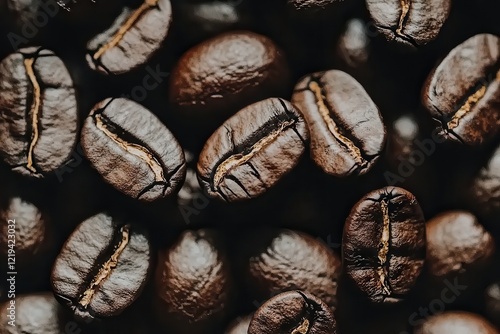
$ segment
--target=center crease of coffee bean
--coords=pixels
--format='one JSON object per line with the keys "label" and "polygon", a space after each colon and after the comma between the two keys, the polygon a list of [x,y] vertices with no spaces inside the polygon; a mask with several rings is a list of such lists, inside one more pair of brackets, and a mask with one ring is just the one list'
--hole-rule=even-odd
{"label": "center crease of coffee bean", "polygon": [[102,131],[111,139],[126,151],[131,154],[137,157],[146,162],[152,171],[155,177],[155,182],[166,184],[168,183],[165,178],[164,175],[163,167],[153,154],[147,149],[140,145],[132,143],[127,142],[111,131],[106,125],[101,114],[95,113],[94,117],[97,128]]}
{"label": "center crease of coffee bean", "polygon": [[388,204],[385,200],[381,200],[381,206],[383,218],[383,225],[382,234],[379,246],[378,255],[379,265],[377,269],[377,273],[379,277],[381,285],[386,295],[390,295],[391,293],[390,289],[387,284],[388,276],[387,263],[388,259],[387,256],[389,251],[390,235],[390,224]]}
{"label": "center crease of coffee bean", "polygon": [[314,94],[316,99],[319,112],[327,126],[329,130],[337,140],[340,144],[347,148],[351,156],[354,160],[356,164],[360,166],[360,168],[365,168],[368,163],[362,156],[361,150],[348,138],[340,133],[340,128],[330,116],[330,111],[327,106],[325,102],[325,98],[322,92],[320,85],[314,81],[309,82],[309,87]]}
{"label": "center crease of coffee bean", "polygon": [[98,288],[102,283],[105,280],[111,275],[112,269],[116,268],[120,256],[123,251],[127,245],[129,241],[130,231],[130,225],[125,225],[120,229],[121,239],[118,245],[111,256],[109,260],[104,263],[98,273],[92,281],[90,285],[86,291],[82,295],[80,299],[79,303],[83,308],[89,305]]}
{"label": "center crease of coffee bean", "polygon": [[309,329],[309,321],[308,319],[304,319],[303,323],[298,327],[291,332],[291,334],[307,334],[307,333]]}
{"label": "center crease of coffee bean", "polygon": [[[450,121],[446,124],[447,130],[451,130],[459,126],[460,121],[467,113],[471,111],[474,106],[483,98],[486,93],[487,89],[487,85],[483,85],[475,91],[465,102],[454,115]],[[500,71],[498,71],[496,75],[496,79],[494,80],[500,81]]]}
{"label": "center crease of coffee bean", "polygon": [[115,34],[110,41],[102,46],[95,52],[93,56],[92,56],[94,60],[98,60],[107,50],[112,48],[116,46],[122,39],[125,34],[136,22],[146,11],[152,8],[157,6],[159,0],[147,0],[136,10],[132,14],[119,29]]}
{"label": "center crease of coffee bean", "polygon": [[295,124],[295,120],[289,120],[283,122],[278,129],[273,131],[268,135],[264,137],[259,140],[251,147],[250,152],[246,154],[242,153],[235,154],[231,156],[223,162],[218,166],[214,175],[213,181],[213,185],[216,189],[219,186],[225,176],[233,169],[244,164],[249,161],[252,157],[274,141],[277,137],[289,127]]}
{"label": "center crease of coffee bean", "polygon": [[407,36],[403,34],[404,24],[408,18],[409,13],[411,5],[411,0],[400,0],[401,6],[401,14],[399,18],[398,27],[396,30],[396,34],[402,36],[402,37],[406,37]]}
{"label": "center crease of coffee bean", "polygon": [[26,58],[24,61],[24,65],[32,86],[33,88],[33,99],[29,114],[31,118],[31,138],[29,146],[27,160],[27,164],[26,168],[35,174],[37,172],[34,166],[33,155],[34,148],[38,140],[39,136],[39,114],[41,102],[41,89],[34,72],[33,66],[35,59],[33,58]]}

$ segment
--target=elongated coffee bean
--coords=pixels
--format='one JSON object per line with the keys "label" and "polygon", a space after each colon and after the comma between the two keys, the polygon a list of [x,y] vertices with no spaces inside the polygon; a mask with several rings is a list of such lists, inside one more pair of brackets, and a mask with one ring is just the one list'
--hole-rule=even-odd
{"label": "elongated coffee bean", "polygon": [[136,8],[125,7],[122,12],[109,28],[89,41],[87,45],[87,62],[91,68],[105,74],[121,74],[137,67],[147,62],[154,52],[160,47],[168,32],[171,20],[171,7],[170,0],[142,0],[142,3]]}
{"label": "elongated coffee bean", "polygon": [[450,12],[451,6],[451,0],[366,0],[368,10],[375,23],[375,27],[389,40],[409,46],[416,47],[422,46],[435,39],[439,33]]}
{"label": "elongated coffee bean", "polygon": [[347,274],[370,300],[377,303],[392,303],[401,301],[414,285],[421,272],[424,263],[426,242],[425,223],[422,211],[417,201],[413,195],[404,189],[395,187],[386,187],[367,194],[354,206],[345,223],[343,238],[343,259]]}
{"label": "elongated coffee bean", "polygon": [[132,303],[140,294],[147,280],[151,265],[151,247],[147,236],[136,225],[114,218],[107,214],[99,213],[80,224],[65,243],[54,264],[51,277],[52,288],[58,300],[69,307],[77,319],[102,318],[118,315]]}
{"label": "elongated coffee bean", "polygon": [[479,145],[489,140],[499,133],[500,125],[500,38],[490,34],[479,34],[467,40],[453,49],[429,76],[423,89],[422,103],[430,113],[440,124],[438,128],[439,134],[448,140],[470,145]]}
{"label": "elongated coffee bean", "polygon": [[226,121],[207,141],[200,155],[197,167],[199,180],[207,193],[212,197],[228,201],[233,201],[253,198],[259,196],[274,185],[282,176],[290,171],[297,163],[304,151],[308,136],[308,132],[304,120],[298,111],[287,101],[277,98],[271,98],[253,104],[243,109]]}
{"label": "elongated coffee bean", "polygon": [[329,174],[341,177],[353,174],[365,174],[378,159],[384,145],[386,134],[382,118],[377,107],[360,84],[348,74],[337,70],[333,70],[325,72],[318,72],[304,77],[296,86],[291,102],[302,111],[309,129],[311,140],[311,155],[316,164]]}
{"label": "elongated coffee bean", "polygon": [[81,136],[83,151],[93,166],[102,176],[104,180],[128,196],[145,201],[153,201],[171,194],[181,186],[185,177],[185,158],[181,147],[168,129],[163,125],[159,119],[146,109],[133,101],[122,98],[114,99],[108,98],[95,106],[85,121]]}
{"label": "elongated coffee bean", "polygon": [[70,159],[71,152],[76,143],[78,127],[78,119],[77,104],[72,79],[64,64],[52,51],[37,46],[20,50],[4,59],[0,64],[0,156],[14,171],[32,177],[43,177],[59,168]]}
{"label": "elongated coffee bean", "polygon": [[272,298],[265,303],[255,312],[249,326],[248,334],[336,334],[336,322],[333,313],[323,301],[312,295],[299,290],[282,293]]}

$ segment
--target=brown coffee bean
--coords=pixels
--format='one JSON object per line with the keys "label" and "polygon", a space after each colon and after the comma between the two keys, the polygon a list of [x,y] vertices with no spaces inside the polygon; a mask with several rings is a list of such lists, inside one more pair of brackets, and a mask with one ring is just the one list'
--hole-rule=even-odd
{"label": "brown coffee bean", "polygon": [[289,74],[283,53],[269,38],[250,32],[243,31],[225,33],[205,41],[186,52],[172,71],[169,94],[171,102],[185,112],[194,112],[201,115],[233,113],[249,104],[268,97],[283,95],[287,88]]}
{"label": "brown coffee bean", "polygon": [[76,143],[78,127],[78,115],[76,98],[71,77],[63,62],[52,51],[39,47],[23,48],[4,59],[0,64],[0,131],[0,155],[7,164],[16,172],[32,177],[40,178],[56,170],[69,161],[73,149]]}
{"label": "brown coffee bean", "polygon": [[326,173],[341,177],[353,174],[366,174],[378,159],[384,145],[386,134],[382,118],[377,107],[360,84],[348,74],[341,71],[333,70],[311,74],[305,77],[296,85],[291,102],[301,110],[307,123],[311,139],[311,157]]}
{"label": "brown coffee bean", "polygon": [[118,315],[134,302],[139,296],[147,281],[151,265],[151,246],[147,236],[142,229],[131,223],[125,222],[104,213],[100,213],[88,219],[79,225],[65,243],[53,266],[51,279],[52,289],[56,297],[72,311],[77,319],[86,320],[96,318],[104,318]]}
{"label": "brown coffee bean", "polygon": [[272,298],[262,305],[255,313],[249,325],[248,334],[336,334],[336,322],[332,311],[325,303],[318,298],[305,292],[299,291],[290,291],[278,295]]}
{"label": "brown coffee bean", "polygon": [[221,234],[215,231],[202,229],[195,231],[185,231],[172,246],[160,252],[155,277],[155,296],[154,305],[157,317],[163,323],[174,333],[210,333],[214,325],[218,325],[224,316],[230,309],[233,292],[232,279],[223,239]]}
{"label": "brown coffee bean", "polygon": [[271,98],[253,104],[241,110],[229,119],[213,133],[206,143],[200,155],[197,167],[198,177],[203,188],[211,197],[218,198],[228,202],[253,198],[262,194],[278,182],[280,178],[291,170],[297,163],[304,151],[308,136],[308,132],[304,121],[300,113],[287,101],[276,98]]}
{"label": "brown coffee bean", "polygon": [[170,132],[155,115],[134,101],[122,98],[113,99],[109,98],[96,105],[86,119],[81,133],[82,147],[85,154],[95,169],[100,173],[104,180],[128,196],[145,201],[154,201],[172,194],[179,189],[184,181],[186,170],[184,154],[179,144]]}
{"label": "brown coffee bean", "polygon": [[87,47],[88,53],[86,58],[88,63],[91,68],[105,74],[120,74],[131,70],[147,62],[151,57],[153,53],[159,49],[169,30],[171,19],[171,7],[170,0],[142,0],[140,6],[135,8],[125,7],[121,13],[107,30],[99,34],[87,43]]}
{"label": "brown coffee bean", "polygon": [[451,7],[451,0],[366,0],[367,7],[375,23],[376,28],[385,36],[387,40],[394,41],[412,47],[418,47],[428,43],[436,38],[449,15]]}
{"label": "brown coffee bean", "polygon": [[409,192],[401,188],[393,187],[386,187],[371,192],[364,196],[353,208],[345,223],[343,238],[343,260],[347,274],[364,294],[373,302],[380,303],[393,303],[401,301],[414,285],[422,270],[425,258],[426,233],[423,213],[415,197]]}
{"label": "brown coffee bean", "polygon": [[470,38],[452,50],[429,76],[424,86],[422,94],[422,103],[436,121],[440,123],[438,128],[439,134],[448,140],[470,145],[479,145],[490,140],[499,132],[500,126],[500,38],[490,34],[480,34]]}
{"label": "brown coffee bean", "polygon": [[476,314],[462,311],[451,311],[443,313],[431,317],[425,320],[425,322],[417,327],[414,332],[416,334],[471,334],[499,334],[500,332],[484,318]]}
{"label": "brown coffee bean", "polygon": [[500,144],[499,144],[484,168],[481,169],[473,181],[471,191],[469,194],[468,198],[473,204],[478,212],[486,217],[491,217],[493,219],[500,216]]}

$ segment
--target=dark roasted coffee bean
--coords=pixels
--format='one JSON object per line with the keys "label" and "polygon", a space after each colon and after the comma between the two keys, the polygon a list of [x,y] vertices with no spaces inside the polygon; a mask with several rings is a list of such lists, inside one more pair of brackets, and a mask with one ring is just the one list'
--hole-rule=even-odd
{"label": "dark roasted coffee bean", "polygon": [[498,326],[500,326],[500,281],[492,284],[486,289],[485,294],[485,305],[486,313],[490,320],[491,320]]}
{"label": "dark roasted coffee bean", "polygon": [[475,206],[477,211],[486,217],[500,217],[500,145],[498,145],[484,169],[483,167],[474,179],[469,197],[469,199]]}
{"label": "dark roasted coffee bean", "polygon": [[339,0],[288,0],[287,3],[291,7],[296,10],[319,11],[323,10],[327,7],[335,3],[339,2]]}
{"label": "dark roasted coffee bean", "polygon": [[200,155],[197,168],[200,184],[211,197],[218,198],[229,202],[257,197],[273,186],[282,176],[290,171],[298,162],[305,149],[308,133],[304,120],[298,111],[287,101],[276,98],[271,98],[253,104],[241,110],[229,119],[213,133],[206,143]]}
{"label": "dark roasted coffee bean", "polygon": [[83,151],[95,169],[100,173],[104,180],[128,196],[145,201],[153,201],[169,195],[177,190],[184,183],[185,173],[185,162],[183,150],[171,133],[156,116],[140,105],[133,101],[122,98],[113,99],[108,98],[95,106],[85,121],[81,136]]}
{"label": "dark roasted coffee bean", "polygon": [[[45,212],[42,212],[39,207],[28,201],[23,198],[17,197],[12,197],[0,206],[0,257],[8,271],[17,273],[17,280],[14,282],[18,292],[25,290],[34,290],[47,285],[50,273],[50,267],[55,255],[52,248],[55,242],[55,232],[50,219]],[[2,281],[1,286],[6,285]]]}
{"label": "dark roasted coffee bean", "polygon": [[171,247],[160,252],[155,278],[155,310],[158,317],[168,328],[176,333],[208,333],[212,327],[221,321],[231,304],[233,284],[225,252],[223,239],[218,232],[210,230],[200,230],[196,231],[185,231]]}
{"label": "dark roasted coffee bean", "polygon": [[196,112],[198,116],[215,114],[233,113],[249,104],[268,97],[281,95],[286,92],[288,81],[288,68],[282,52],[269,38],[250,32],[228,32],[205,41],[186,52],[181,58],[173,70],[171,78],[169,95],[172,103],[184,112]]}
{"label": "dark roasted coffee bean", "polygon": [[420,325],[415,328],[414,333],[417,334],[470,334],[472,333],[477,334],[499,334],[500,332],[484,318],[476,314],[462,311],[450,311],[433,316],[427,319]]}
{"label": "dark roasted coffee bean", "polygon": [[107,30],[101,33],[88,42],[87,47],[88,52],[87,57],[87,62],[91,68],[105,74],[120,74],[131,70],[147,62],[155,52],[159,49],[167,35],[170,26],[171,18],[171,7],[170,0],[142,0],[140,6],[136,7],[125,7],[121,13]]}
{"label": "dark roasted coffee bean", "polygon": [[248,334],[336,334],[336,323],[333,313],[323,301],[313,295],[300,291],[290,291],[278,295],[272,298],[262,305],[255,313],[249,325]]}
{"label": "dark roasted coffee bean", "polygon": [[386,187],[367,194],[354,206],[345,223],[343,239],[343,261],[347,274],[372,302],[381,303],[393,303],[401,301],[412,288],[420,274],[424,264],[426,239],[424,215],[415,197],[405,189],[394,187]]}
{"label": "dark roasted coffee bean", "polygon": [[84,334],[87,333],[100,333],[96,328],[91,331],[87,331],[80,325],[65,316],[61,309],[61,307],[56,300],[51,292],[44,292],[33,294],[19,295],[14,299],[4,302],[0,306],[0,333],[5,334],[43,334],[76,333]]}
{"label": "dark roasted coffee bean", "polygon": [[51,280],[53,290],[56,297],[72,311],[76,319],[86,320],[95,318],[100,319],[118,315],[137,299],[146,283],[151,265],[151,246],[147,236],[140,228],[131,223],[120,220],[104,213],[100,213],[88,219],[79,225],[65,243],[53,266]]}
{"label": "dark roasted coffee bean", "polygon": [[422,102],[433,118],[439,122],[439,134],[448,140],[470,145],[479,145],[489,140],[499,133],[500,125],[500,37],[488,34],[480,34],[470,38],[452,50],[429,76],[424,86],[422,94]]}
{"label": "dark roasted coffee bean", "polygon": [[252,318],[253,314],[248,315],[243,317],[240,317],[232,322],[225,331],[224,334],[247,334],[248,332],[249,325]]}
{"label": "dark roasted coffee bean", "polygon": [[311,157],[326,173],[341,177],[353,174],[364,174],[369,171],[380,155],[385,141],[385,129],[379,110],[363,88],[356,80],[346,73],[335,70],[315,73],[305,77],[296,85],[291,102],[301,110],[308,125],[311,141]]}
{"label": "dark roasted coffee bean", "polygon": [[442,282],[446,278],[457,278],[462,285],[466,283],[469,287],[483,277],[479,273],[484,273],[493,257],[495,250],[494,238],[479,224],[477,218],[469,212],[461,211],[449,211],[440,214],[428,221],[426,226],[427,244],[427,261],[428,274],[438,282]]}
{"label": "dark roasted coffee bean", "polygon": [[335,307],[337,303],[337,286],[342,268],[340,257],[334,253],[321,241],[303,233],[284,229],[264,229],[253,232],[239,244],[244,245],[241,263],[245,266],[243,270],[249,289],[248,295],[259,300],[265,300],[281,292],[292,290],[302,290],[310,293],[318,297],[331,307]]}
{"label": "dark roasted coffee bean", "polygon": [[346,24],[344,32],[340,36],[336,49],[336,53],[343,65],[353,70],[360,68],[368,69],[367,66],[367,62],[369,59],[371,51],[369,33],[367,26],[367,23],[360,19],[355,18],[348,21]]}
{"label": "dark roasted coffee bean", "polygon": [[16,172],[33,177],[43,177],[60,167],[69,160],[72,150],[76,143],[78,123],[77,104],[72,80],[62,61],[51,51],[38,47],[33,47],[20,50],[4,59],[0,64],[0,121],[0,155],[7,164]]}
{"label": "dark roasted coffee bean", "polygon": [[376,28],[385,36],[387,40],[394,41],[410,46],[417,47],[424,45],[435,39],[438,35],[450,12],[451,6],[451,0],[365,0],[371,16],[375,22]]}

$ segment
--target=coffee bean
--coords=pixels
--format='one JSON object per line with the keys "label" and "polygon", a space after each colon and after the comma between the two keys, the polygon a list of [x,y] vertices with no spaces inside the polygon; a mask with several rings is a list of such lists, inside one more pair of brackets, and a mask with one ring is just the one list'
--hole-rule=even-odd
{"label": "coffee bean", "polygon": [[371,301],[377,303],[391,303],[400,302],[412,288],[420,274],[424,263],[426,238],[425,229],[425,223],[422,211],[415,197],[409,192],[401,188],[393,187],[387,187],[371,192],[364,196],[353,208],[345,223],[343,238],[343,260],[347,274]]}
{"label": "coffee bean", "polygon": [[151,246],[147,236],[138,226],[103,213],[100,213],[86,220],[78,226],[65,243],[53,266],[51,280],[52,288],[56,297],[72,311],[77,320],[100,319],[118,315],[137,299],[146,283],[151,265]]}
{"label": "coffee bean", "polygon": [[232,298],[233,284],[222,236],[218,232],[211,230],[198,230],[196,231],[185,231],[172,246],[160,252],[155,279],[155,309],[158,317],[169,329],[177,333],[208,333],[213,326],[221,321],[225,313],[229,311]]}
{"label": "coffee bean", "polygon": [[5,334],[23,334],[27,333],[34,334],[77,333],[83,334],[88,333],[101,333],[95,329],[92,331],[83,331],[83,327],[65,316],[56,300],[51,292],[43,292],[41,293],[19,295],[14,299],[4,302],[0,306],[0,333]]}
{"label": "coffee bean", "polygon": [[500,217],[500,145],[498,145],[485,167],[481,169],[477,176],[474,179],[471,190],[469,194],[469,199],[475,206],[478,211],[483,215],[489,217]]}
{"label": "coffee bean", "polygon": [[186,52],[172,71],[169,95],[171,102],[182,111],[195,113],[198,117],[206,115],[233,113],[249,104],[264,98],[283,95],[286,91],[288,82],[288,71],[286,62],[282,51],[269,38],[250,32],[241,31],[225,33],[205,41]]}
{"label": "coffee bean", "polygon": [[185,173],[185,161],[182,149],[169,130],[163,125],[159,119],[146,109],[133,101],[122,98],[113,99],[109,98],[96,105],[84,122],[81,137],[83,151],[93,166],[102,176],[104,180],[128,196],[145,201],[153,201],[169,195],[177,190],[184,183]]}
{"label": "coffee bean", "polygon": [[243,270],[249,290],[248,295],[259,300],[265,300],[281,292],[299,289],[310,293],[321,299],[331,307],[335,307],[337,303],[337,286],[342,268],[340,258],[322,242],[304,233],[283,229],[259,229],[249,235],[238,244],[242,246],[242,259],[237,261],[245,265]]}
{"label": "coffee bean", "polygon": [[155,52],[159,49],[169,30],[171,18],[171,5],[169,0],[144,0],[138,8],[125,7],[121,13],[107,30],[99,34],[88,42],[87,47],[88,53],[86,57],[88,63],[91,68],[105,74],[109,74],[113,75],[125,73],[147,62]]}
{"label": "coffee bean", "polygon": [[450,277],[459,277],[462,284],[472,285],[472,282],[482,278],[478,274],[485,271],[493,257],[495,246],[493,238],[479,223],[476,217],[470,213],[465,211],[449,211],[440,214],[428,221],[426,226],[427,244],[427,260],[428,273],[439,282]]}
{"label": "coffee bean", "polygon": [[300,113],[287,101],[276,98],[271,98],[253,104],[241,110],[229,119],[213,133],[206,143],[200,155],[197,167],[198,177],[202,186],[211,197],[218,198],[229,202],[257,197],[265,192],[294,167],[303,153],[308,139],[308,131]]}
{"label": "coffee bean", "polygon": [[494,137],[499,132],[500,126],[500,37],[488,34],[480,34],[470,38],[452,50],[429,76],[424,86],[422,96],[422,103],[436,121],[440,123],[438,129],[441,136],[448,140],[470,145],[480,145]]}
{"label": "coffee bean", "polygon": [[451,333],[456,334],[469,334],[473,333],[478,334],[499,334],[500,332],[484,318],[476,314],[462,311],[451,311],[443,313],[431,317],[425,320],[425,322],[417,327],[414,332],[416,334],[447,334]]}
{"label": "coffee bean", "polygon": [[378,159],[383,148],[386,133],[382,118],[376,106],[364,89],[356,80],[346,73],[335,70],[319,72],[306,76],[296,85],[292,99],[292,103],[298,107],[304,115],[309,129],[311,140],[311,155],[316,164],[329,174],[342,177],[354,174],[366,174]]}
{"label": "coffee bean", "polygon": [[248,332],[249,325],[252,318],[253,314],[248,315],[243,317],[240,317],[231,323],[225,331],[224,334],[247,334]]}
{"label": "coffee bean", "polygon": [[0,155],[13,171],[32,177],[41,178],[54,171],[69,161],[72,150],[76,143],[78,123],[77,104],[72,80],[64,64],[52,51],[37,46],[20,50],[4,59],[0,64],[0,134]]}
{"label": "coffee bean", "polygon": [[336,334],[336,324],[334,316],[332,312],[325,303],[313,295],[300,291],[292,291],[283,293],[272,298],[262,305],[255,313],[249,325],[248,334]]}
{"label": "coffee bean", "polygon": [[485,303],[486,313],[491,321],[498,326],[500,326],[500,281],[492,284],[486,289],[485,296]]}
{"label": "coffee bean", "polygon": [[419,47],[424,45],[435,39],[438,35],[450,12],[451,4],[451,0],[366,0],[367,7],[378,31],[384,35],[387,40],[394,41],[410,47]]}

